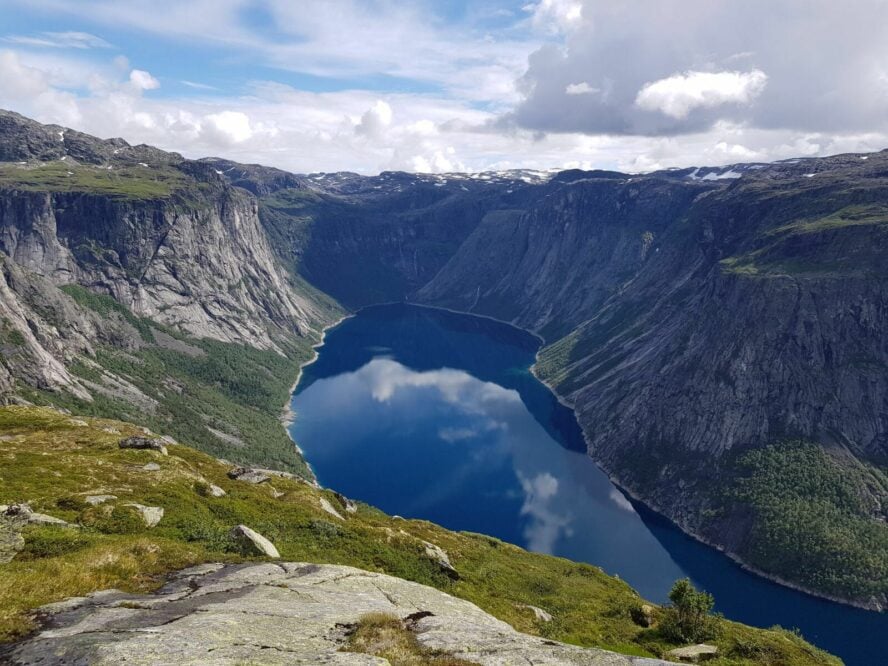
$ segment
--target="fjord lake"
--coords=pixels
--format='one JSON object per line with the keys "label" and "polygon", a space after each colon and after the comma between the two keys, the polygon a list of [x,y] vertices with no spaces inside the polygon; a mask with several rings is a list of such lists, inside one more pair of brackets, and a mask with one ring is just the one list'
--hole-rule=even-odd
{"label": "fjord lake", "polygon": [[395,515],[432,521],[449,529],[485,533],[526,548],[593,564],[627,581],[647,599],[664,604],[673,581],[686,576],[715,597],[717,610],[730,619],[757,626],[797,628],[806,639],[842,658],[850,666],[880,664],[888,650],[888,615],[865,611],[819,599],[752,575],[721,553],[690,538],[666,520],[626,497],[588,457],[582,433],[573,415],[530,371],[540,340],[525,332],[494,320],[405,304],[369,307],[330,330],[315,362],[305,367],[290,404],[296,417],[289,429],[322,484]]}

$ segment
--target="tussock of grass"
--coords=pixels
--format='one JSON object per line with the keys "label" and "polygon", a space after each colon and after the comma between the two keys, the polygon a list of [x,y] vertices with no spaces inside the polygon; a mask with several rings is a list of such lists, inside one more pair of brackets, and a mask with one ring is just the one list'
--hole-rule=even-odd
{"label": "tussock of grass", "polygon": [[425,648],[419,644],[413,632],[395,615],[378,612],[363,615],[351,635],[344,651],[369,654],[387,659],[394,666],[477,666],[476,662],[471,662]]}
{"label": "tussock of grass", "polygon": [[[487,536],[449,531],[425,521],[394,519],[364,504],[340,522],[321,509],[321,497],[340,508],[336,495],[294,479],[277,478],[257,486],[228,479],[228,466],[205,454],[183,445],[170,445],[168,457],[156,451],[119,449],[119,439],[143,432],[129,423],[71,416],[46,408],[8,407],[0,411],[0,504],[26,501],[37,511],[83,525],[82,529],[31,527],[25,530],[25,548],[10,564],[0,566],[0,642],[17,638],[35,627],[29,612],[46,603],[107,588],[146,592],[160,586],[166,573],[201,562],[249,560],[227,535],[233,525],[244,523],[273,541],[285,560],[348,565],[384,573],[430,586],[470,601],[519,630],[578,645],[600,647],[639,655],[660,656],[673,647],[655,628],[644,629],[632,622],[632,612],[643,601],[628,585],[593,566],[530,552]],[[837,661],[784,630],[759,630],[720,620],[718,644],[724,655],[716,664],[806,666],[836,665]],[[165,515],[157,526],[149,529],[131,520],[123,505],[130,502],[165,508]],[[433,542],[447,551],[461,578],[454,581],[424,554],[423,541]],[[112,494],[119,498],[93,508],[84,501],[87,495]],[[526,605],[544,608],[554,616],[552,622],[539,622]],[[218,499],[200,491],[211,483],[223,487],[227,495]],[[153,460],[161,470],[149,473],[141,468]]]}

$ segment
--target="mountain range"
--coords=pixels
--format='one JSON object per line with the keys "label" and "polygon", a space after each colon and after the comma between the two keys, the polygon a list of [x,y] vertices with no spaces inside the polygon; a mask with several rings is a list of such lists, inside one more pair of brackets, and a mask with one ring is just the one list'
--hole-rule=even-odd
{"label": "mountain range", "polygon": [[621,487],[689,532],[771,578],[821,595],[876,610],[888,606],[888,221],[888,152],[636,174],[574,170],[555,172],[514,171],[471,174],[297,174],[215,158],[197,160],[116,139],[104,140],[2,111],[0,131],[0,395],[6,403],[52,404],[85,415],[121,419],[166,432],[228,461],[312,474],[279,423],[290,389],[326,328],[351,311],[376,303],[406,301],[492,317],[531,331],[544,340],[533,371],[577,414],[591,456]]}

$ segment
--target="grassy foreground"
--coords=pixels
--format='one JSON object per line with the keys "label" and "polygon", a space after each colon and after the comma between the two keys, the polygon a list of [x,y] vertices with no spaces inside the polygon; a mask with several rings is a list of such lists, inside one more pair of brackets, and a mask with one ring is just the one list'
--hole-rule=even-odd
{"label": "grassy foreground", "polygon": [[[35,628],[30,612],[42,604],[108,587],[145,592],[159,587],[166,572],[201,562],[244,560],[227,534],[232,526],[243,522],[272,540],[286,560],[343,564],[381,572],[429,585],[470,601],[519,630],[579,645],[600,647],[638,655],[660,656],[673,647],[656,628],[643,628],[632,621],[643,601],[628,585],[593,566],[530,552],[487,536],[451,532],[427,522],[394,518],[363,504],[349,514],[336,494],[294,479],[275,478],[269,483],[252,485],[228,479],[229,466],[182,444],[170,446],[168,457],[154,451],[119,449],[120,438],[143,433],[142,429],[122,422],[69,416],[49,408],[11,407],[0,409],[0,504],[28,501],[34,510],[83,525],[81,529],[42,526],[25,528],[25,548],[8,564],[0,566],[0,641],[14,640]],[[718,619],[716,639],[721,655],[713,664],[835,665],[841,662],[805,643],[798,635],[780,629],[760,630]],[[157,527],[145,528],[125,506],[126,501],[165,508],[165,515]],[[455,582],[425,554],[424,540],[444,548],[460,576]],[[112,494],[118,498],[96,507],[85,503],[86,495]],[[539,621],[526,605],[538,606],[554,616],[551,622]],[[345,517],[341,520],[322,509],[322,497]],[[210,497],[209,483],[226,490],[226,497]],[[159,471],[144,470],[148,462],[159,464]]]}

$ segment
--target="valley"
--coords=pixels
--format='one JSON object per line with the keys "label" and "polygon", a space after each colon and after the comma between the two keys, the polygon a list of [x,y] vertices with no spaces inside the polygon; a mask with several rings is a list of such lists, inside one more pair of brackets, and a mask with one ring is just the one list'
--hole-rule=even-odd
{"label": "valley", "polygon": [[888,605],[888,343],[882,333],[888,321],[888,222],[883,203],[888,193],[888,152],[708,169],[671,170],[642,175],[587,171],[423,175],[387,172],[371,177],[347,173],[299,175],[217,159],[196,160],[119,140],[104,141],[4,112],[0,114],[0,391],[4,402],[53,405],[87,417],[122,419],[179,439],[228,462],[280,469],[311,479],[313,474],[278,422],[293,382],[327,326],[366,306],[405,301],[489,317],[517,326],[543,339],[533,370],[577,416],[576,444],[626,491],[682,528],[761,571],[812,593],[876,611]]}

